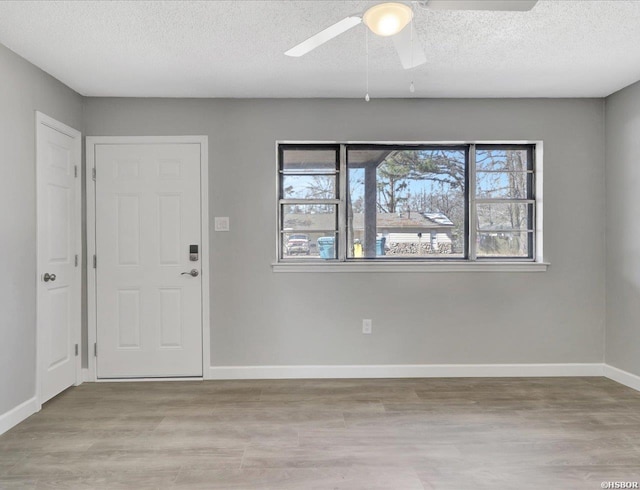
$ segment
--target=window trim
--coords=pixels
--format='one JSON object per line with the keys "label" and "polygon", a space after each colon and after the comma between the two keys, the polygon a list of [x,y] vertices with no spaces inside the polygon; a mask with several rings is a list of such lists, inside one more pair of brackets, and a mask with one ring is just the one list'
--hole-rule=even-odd
{"label": "window trim", "polygon": [[[277,140],[275,144],[276,184],[276,261],[271,264],[274,272],[461,272],[533,272],[546,271],[550,264],[544,261],[543,248],[543,140],[479,140],[457,141],[346,141],[306,140]],[[394,259],[364,259],[353,260],[346,257],[346,238],[342,240],[346,223],[347,161],[346,151],[349,145],[359,146],[434,147],[450,146],[456,147],[468,147],[466,172],[468,191],[465,197],[468,201],[466,208],[468,227],[466,244],[467,248],[466,258]],[[533,183],[532,188],[534,206],[533,257],[521,258],[475,257],[476,247],[471,246],[477,237],[477,225],[474,212],[476,203],[475,192],[475,154],[476,146],[493,146],[522,148],[531,147]],[[282,148],[286,145],[292,148],[299,147],[303,148],[329,146],[338,148],[338,170],[336,174],[338,181],[338,227],[336,234],[337,258],[316,260],[287,258],[282,258],[282,234],[280,189]]]}

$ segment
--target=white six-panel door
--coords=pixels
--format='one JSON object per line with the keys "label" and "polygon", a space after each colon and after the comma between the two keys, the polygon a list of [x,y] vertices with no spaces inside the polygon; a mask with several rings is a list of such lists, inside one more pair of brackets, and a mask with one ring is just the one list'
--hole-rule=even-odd
{"label": "white six-panel door", "polygon": [[[95,209],[97,378],[182,377],[202,376],[202,266],[201,213],[201,148],[199,144],[96,144],[95,149]],[[190,260],[190,248],[197,245],[199,254],[196,261]]]}
{"label": "white six-panel door", "polygon": [[79,357],[81,301],[80,251],[80,176],[81,136],[79,132],[37,112],[36,122],[37,220],[37,272],[38,276],[37,301],[38,371],[39,401],[43,403],[79,381]]}

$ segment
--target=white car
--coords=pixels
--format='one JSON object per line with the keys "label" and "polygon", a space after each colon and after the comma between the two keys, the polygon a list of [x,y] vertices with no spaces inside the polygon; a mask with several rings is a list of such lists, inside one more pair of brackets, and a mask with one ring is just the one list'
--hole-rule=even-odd
{"label": "white car", "polygon": [[294,234],[289,236],[286,245],[286,251],[288,255],[309,255],[310,252],[309,239],[308,235],[304,234]]}

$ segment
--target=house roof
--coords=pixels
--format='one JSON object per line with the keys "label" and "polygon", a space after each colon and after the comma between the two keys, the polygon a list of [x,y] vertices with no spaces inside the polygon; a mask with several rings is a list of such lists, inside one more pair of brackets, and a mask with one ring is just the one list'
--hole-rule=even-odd
{"label": "house roof", "polygon": [[[401,215],[389,213],[379,213],[377,216],[377,227],[383,229],[396,230],[433,229],[452,228],[454,225],[449,219],[442,215],[447,222],[439,221],[426,217],[429,215],[423,215],[418,213],[414,213]],[[359,214],[360,218],[363,215]]]}

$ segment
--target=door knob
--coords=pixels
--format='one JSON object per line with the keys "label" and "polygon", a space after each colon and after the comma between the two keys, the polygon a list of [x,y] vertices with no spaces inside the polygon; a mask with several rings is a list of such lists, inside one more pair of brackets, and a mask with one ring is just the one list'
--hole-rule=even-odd
{"label": "door knob", "polygon": [[45,273],[43,276],[43,278],[44,282],[48,282],[50,281],[52,282],[56,280],[56,275],[54,274]]}
{"label": "door knob", "polygon": [[196,277],[199,275],[199,271],[196,269],[192,269],[192,270],[188,272],[184,272],[180,274],[183,275],[191,275],[192,277]]}

